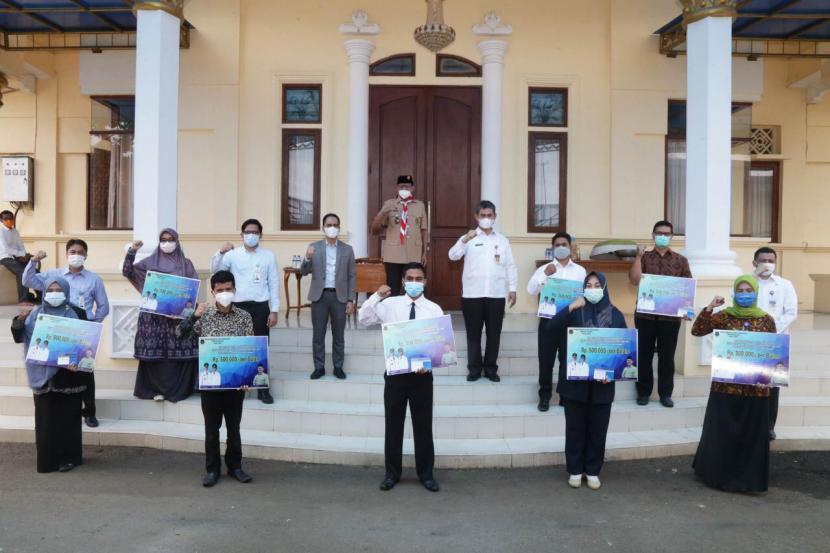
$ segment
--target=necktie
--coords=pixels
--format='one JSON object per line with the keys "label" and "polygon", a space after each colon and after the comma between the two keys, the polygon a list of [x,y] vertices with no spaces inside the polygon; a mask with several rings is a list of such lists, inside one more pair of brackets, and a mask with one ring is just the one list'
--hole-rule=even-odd
{"label": "necktie", "polygon": [[411,305],[409,317],[409,320],[412,320],[416,318],[415,303],[416,302],[412,302]]}

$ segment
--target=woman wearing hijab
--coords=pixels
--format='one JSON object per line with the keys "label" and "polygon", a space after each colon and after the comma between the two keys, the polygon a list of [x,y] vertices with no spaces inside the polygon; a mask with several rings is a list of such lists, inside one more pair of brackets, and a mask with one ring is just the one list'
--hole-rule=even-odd
{"label": "woman wearing hijab", "polygon": [[[708,486],[732,492],[761,492],[767,490],[769,466],[769,388],[764,386],[712,382],[700,441],[693,464],[695,472]],[[752,275],[742,275],[734,281],[734,305],[716,314],[712,311],[725,303],[724,297],[717,296],[698,316],[693,325],[692,335],[705,336],[716,330],[729,330],[776,333],[775,319],[757,306],[758,282]]]}
{"label": "woman wearing hijab", "polygon": [[[82,409],[81,394],[87,388],[74,365],[64,368],[34,364],[25,362],[28,380],[34,395],[37,462],[37,472],[44,473],[57,471],[66,472],[82,463]],[[38,316],[45,315],[77,319],[77,315],[68,302],[70,286],[64,278],[57,277],[46,280],[42,305],[29,312],[23,312],[13,321],[12,328],[14,334],[22,333],[24,348],[24,357],[29,348]]]}
{"label": "woman wearing hijab", "polygon": [[[193,392],[197,378],[198,346],[196,338],[177,339],[175,332],[180,320],[141,311],[139,315],[134,350],[134,355],[139,361],[134,394],[137,398],[176,402],[189,397]],[[179,242],[178,232],[166,227],[159,236],[159,244],[154,253],[142,261],[135,263],[136,252],[144,245],[141,241],[134,242],[128,251],[123,266],[122,273],[138,291],[142,292],[148,271],[196,279],[198,275],[191,261],[186,258]]]}
{"label": "woman wearing hijab", "polygon": [[[566,436],[565,453],[570,487],[579,488],[584,474],[587,478],[588,487],[594,491],[601,487],[599,475],[604,461],[606,438],[615,391],[615,382],[567,380],[567,332],[559,332],[561,339],[559,346],[559,378],[556,390],[564,405],[566,421]],[[584,295],[559,312],[552,320],[557,327],[627,328],[623,314],[611,304],[605,276],[599,272],[590,272],[584,282]]]}

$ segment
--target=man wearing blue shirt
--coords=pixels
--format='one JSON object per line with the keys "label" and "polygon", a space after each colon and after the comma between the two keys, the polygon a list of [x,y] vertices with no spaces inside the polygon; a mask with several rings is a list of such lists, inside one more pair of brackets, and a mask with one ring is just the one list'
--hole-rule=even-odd
{"label": "man wearing blue shirt", "polygon": [[[66,255],[68,266],[38,273],[37,269],[39,262],[47,256],[46,252],[40,251],[30,260],[23,271],[22,278],[24,285],[43,292],[46,282],[58,277],[65,278],[70,285],[69,303],[79,309],[87,320],[100,323],[107,317],[110,308],[104,284],[99,275],[84,268],[88,250],[87,244],[84,240],[72,238],[66,244]],[[88,427],[97,427],[99,423],[96,417],[94,372],[79,373],[86,382],[86,390],[83,394],[83,418]]]}

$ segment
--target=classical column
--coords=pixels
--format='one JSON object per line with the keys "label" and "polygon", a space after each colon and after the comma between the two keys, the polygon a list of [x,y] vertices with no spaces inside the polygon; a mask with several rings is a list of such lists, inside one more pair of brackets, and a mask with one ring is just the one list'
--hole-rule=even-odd
{"label": "classical column", "polygon": [[502,116],[502,99],[503,61],[508,45],[507,41],[493,39],[480,42],[478,47],[482,57],[482,135],[481,170],[481,198],[495,202],[497,208],[501,208]]}
{"label": "classical column", "polygon": [[355,252],[356,257],[365,257],[368,251],[368,159],[369,105],[369,65],[370,57],[375,48],[374,43],[365,39],[351,39],[344,42],[349,66],[349,130],[347,196],[348,227],[350,232],[350,242]]}
{"label": "classical column", "polygon": [[730,277],[741,273],[735,262],[735,253],[730,250],[731,159],[732,25],[735,8],[735,0],[683,0],[687,39],[687,132],[686,195],[686,251],[695,277]]}
{"label": "classical column", "polygon": [[144,252],[155,248],[160,228],[176,226],[177,212],[177,163],[180,29],[182,12],[180,1],[137,1],[135,7],[137,22],[134,163],[134,194],[133,217],[134,237],[145,242]]}

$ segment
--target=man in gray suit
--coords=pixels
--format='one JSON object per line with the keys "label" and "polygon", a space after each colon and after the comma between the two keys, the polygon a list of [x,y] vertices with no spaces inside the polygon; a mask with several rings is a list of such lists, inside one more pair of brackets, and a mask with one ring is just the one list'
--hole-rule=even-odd
{"label": "man in gray suit", "polygon": [[343,369],[345,341],[344,336],[347,315],[353,314],[355,310],[356,286],[356,269],[354,253],[352,247],[338,240],[340,228],[340,218],[335,214],[331,213],[324,216],[322,222],[326,239],[310,244],[300,270],[303,275],[311,273],[312,277],[308,298],[312,303],[313,345],[314,370],[309,378],[316,380],[325,375],[325,339],[327,323],[331,321],[333,340],[333,355],[334,375],[339,379],[345,379],[346,375]]}

